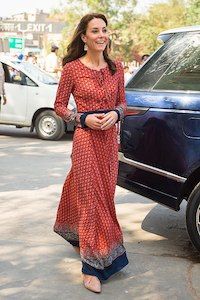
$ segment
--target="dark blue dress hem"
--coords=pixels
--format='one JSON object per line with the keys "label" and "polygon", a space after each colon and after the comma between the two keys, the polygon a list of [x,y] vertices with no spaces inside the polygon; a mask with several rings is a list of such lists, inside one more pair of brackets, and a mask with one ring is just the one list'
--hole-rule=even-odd
{"label": "dark blue dress hem", "polygon": [[115,259],[110,266],[106,267],[102,270],[101,269],[97,269],[84,262],[82,262],[82,273],[89,275],[99,277],[97,278],[101,281],[104,281],[108,279],[109,277],[118,272],[128,264],[129,262],[127,258],[126,252],[123,253],[123,254]]}

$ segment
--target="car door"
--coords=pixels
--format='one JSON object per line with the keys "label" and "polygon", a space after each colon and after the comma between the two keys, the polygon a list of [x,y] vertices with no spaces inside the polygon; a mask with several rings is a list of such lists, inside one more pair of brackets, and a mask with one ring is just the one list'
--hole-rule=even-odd
{"label": "car door", "polygon": [[27,86],[24,80],[25,76],[24,73],[11,66],[7,64],[3,63],[3,66],[5,74],[5,90],[7,101],[5,105],[1,104],[0,117],[0,122],[6,124],[24,124],[26,118],[27,102]]}
{"label": "car door", "polygon": [[[178,197],[180,190],[188,175],[187,171],[194,167],[195,163],[195,152],[200,150],[200,121],[200,94],[199,90],[200,68],[200,35],[197,33],[181,34],[173,38],[153,56],[128,84],[126,88],[126,95],[128,107],[127,115],[122,125],[121,140],[121,147],[119,177],[127,186],[135,186],[138,191],[143,189],[145,196],[151,197],[176,209],[175,197]],[[195,136],[191,136],[192,125],[195,124],[196,128]]]}

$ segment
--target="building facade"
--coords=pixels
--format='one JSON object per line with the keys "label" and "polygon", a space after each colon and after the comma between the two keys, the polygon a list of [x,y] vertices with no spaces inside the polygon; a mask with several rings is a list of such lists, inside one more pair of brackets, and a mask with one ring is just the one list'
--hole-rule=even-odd
{"label": "building facade", "polygon": [[62,38],[62,31],[65,25],[65,22],[55,21],[51,20],[49,14],[38,10],[34,13],[28,13],[24,12],[19,14],[13,15],[9,18],[5,18],[0,20],[0,38],[4,41],[4,45],[6,39],[10,39],[9,40],[10,51],[33,52],[39,52],[43,49],[49,44],[59,44]]}

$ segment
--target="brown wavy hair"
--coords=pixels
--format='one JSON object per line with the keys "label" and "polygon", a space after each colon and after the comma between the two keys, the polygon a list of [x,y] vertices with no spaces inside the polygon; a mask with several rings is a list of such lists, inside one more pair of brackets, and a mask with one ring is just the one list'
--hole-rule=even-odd
{"label": "brown wavy hair", "polygon": [[[75,31],[71,41],[67,48],[67,53],[65,57],[63,59],[62,64],[63,66],[67,63],[77,59],[85,55],[87,53],[84,49],[84,43],[81,38],[81,35],[84,34],[85,36],[88,24],[92,19],[97,18],[101,19],[105,22],[107,27],[108,22],[106,18],[103,14],[95,13],[89,13],[91,14],[86,14],[80,21]],[[107,46],[103,52],[103,54],[104,58],[107,63],[109,67],[109,69],[112,75],[116,72],[116,65],[111,59],[108,54],[107,50]]]}

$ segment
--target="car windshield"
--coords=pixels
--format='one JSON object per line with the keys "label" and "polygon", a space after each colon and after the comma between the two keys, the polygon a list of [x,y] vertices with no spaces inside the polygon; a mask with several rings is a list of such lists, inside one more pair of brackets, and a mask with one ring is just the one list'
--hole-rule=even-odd
{"label": "car windshield", "polygon": [[39,81],[45,84],[51,85],[58,84],[58,80],[42,70],[38,67],[28,62],[16,62],[14,63],[20,64],[20,69],[25,71],[29,74],[26,75],[29,75],[33,77],[34,79]]}

